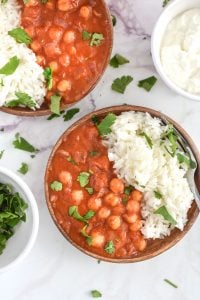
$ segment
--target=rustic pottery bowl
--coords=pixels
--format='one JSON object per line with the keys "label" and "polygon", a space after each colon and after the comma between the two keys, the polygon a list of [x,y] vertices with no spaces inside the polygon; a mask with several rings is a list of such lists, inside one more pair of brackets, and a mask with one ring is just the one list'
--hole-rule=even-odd
{"label": "rustic pottery bowl", "polygon": [[[80,101],[90,93],[96,86],[100,80],[104,73],[109,63],[112,50],[113,42],[113,28],[111,16],[110,12],[104,0],[100,0],[106,12],[105,16],[107,21],[107,25],[108,35],[109,37],[107,42],[108,44],[108,50],[106,54],[105,52],[105,59],[104,63],[102,67],[102,70],[97,79],[93,81],[90,87],[81,97],[81,98],[72,103],[64,104],[61,105],[61,110],[64,110],[68,108],[76,103]],[[16,107],[10,108],[12,107],[0,107],[0,111],[2,111],[11,114],[21,116],[31,117],[42,116],[51,114],[51,112],[49,106],[45,103],[43,103],[41,107],[39,109],[33,110],[32,110],[28,108]]]}
{"label": "rustic pottery bowl", "polygon": [[97,259],[109,262],[122,263],[138,262],[152,258],[162,253],[170,248],[180,241],[184,236],[190,229],[194,223],[199,213],[199,210],[195,201],[193,201],[192,205],[188,212],[188,221],[184,228],[183,232],[175,228],[171,233],[170,236],[163,238],[165,239],[148,240],[148,246],[144,251],[132,256],[131,258],[127,258],[121,259],[104,257],[96,254],[81,247],[74,242],[62,228],[56,219],[49,197],[49,192],[48,181],[49,171],[51,166],[52,160],[57,150],[64,140],[73,130],[89,121],[94,114],[98,117],[103,117],[112,112],[117,115],[121,113],[121,112],[130,111],[148,112],[151,116],[160,118],[166,121],[167,120],[180,132],[187,141],[191,148],[194,154],[198,164],[197,170],[195,174],[195,178],[196,184],[200,192],[200,155],[197,149],[189,135],[186,132],[180,125],[170,118],[162,113],[149,108],[137,106],[121,105],[123,106],[115,106],[107,108],[102,109],[91,113],[82,118],[67,129],[64,133],[59,139],[54,147],[50,156],[48,162],[46,169],[45,180],[45,189],[47,206],[55,224],[67,240],[74,246],[86,254],[91,256]]}

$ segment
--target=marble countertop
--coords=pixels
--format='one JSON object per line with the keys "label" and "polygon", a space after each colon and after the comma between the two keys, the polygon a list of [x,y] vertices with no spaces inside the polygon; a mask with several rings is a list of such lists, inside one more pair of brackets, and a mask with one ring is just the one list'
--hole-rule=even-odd
{"label": "marble countertop", "polygon": [[[155,71],[150,52],[150,40],[152,29],[162,9],[162,0],[107,0],[112,13],[117,16],[117,25],[114,29],[115,34],[113,54],[117,52],[130,59],[130,63],[117,69],[108,68],[101,81],[92,93],[81,102],[74,106],[80,108],[80,112],[70,121],[64,123],[62,117],[48,122],[45,117],[35,118],[25,118],[13,116],[0,112],[0,128],[4,127],[4,132],[0,132],[0,150],[5,149],[4,155],[0,161],[0,165],[7,167],[16,172],[22,162],[27,162],[30,166],[30,171],[26,176],[20,175],[28,184],[34,193],[38,204],[40,216],[40,228],[36,243],[32,251],[22,264],[10,271],[0,275],[0,298],[6,300],[47,300],[91,300],[90,291],[96,289],[101,291],[105,300],[131,300],[135,299],[146,300],[155,300],[160,299],[165,300],[194,300],[199,299],[200,291],[200,243],[199,239],[200,227],[200,217],[185,238],[174,247],[156,258],[136,264],[113,264],[102,262],[98,264],[96,260],[81,253],[66,241],[55,226],[50,216],[45,202],[43,186],[43,178],[48,157],[53,146],[60,135],[76,120],[88,113],[102,107],[126,103],[150,107],[161,111],[177,121],[185,128],[194,140],[196,144],[200,149],[200,103],[185,99],[175,94],[166,87]],[[33,160],[28,153],[13,148],[12,142],[17,131],[40,150]],[[113,79],[122,75],[130,75],[134,77],[134,81],[129,86],[124,96],[113,92],[110,87]],[[152,75],[158,76],[158,81],[150,93],[137,87],[137,81]],[[175,289],[163,281],[164,277],[178,284],[178,289]]]}

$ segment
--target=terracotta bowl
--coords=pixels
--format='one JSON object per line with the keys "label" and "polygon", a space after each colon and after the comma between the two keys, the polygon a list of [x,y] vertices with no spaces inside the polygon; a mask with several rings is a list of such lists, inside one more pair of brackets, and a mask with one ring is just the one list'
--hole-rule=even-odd
{"label": "terracotta bowl", "polygon": [[[102,67],[102,70],[97,79],[93,81],[90,88],[81,96],[81,98],[72,103],[64,104],[61,105],[61,110],[64,110],[68,108],[76,103],[80,101],[90,93],[95,87],[103,75],[109,63],[111,55],[113,44],[113,28],[111,16],[110,12],[104,0],[98,0],[101,1],[104,8],[106,12],[105,16],[107,20],[107,25],[108,33],[109,37],[107,41],[108,45],[108,50],[106,54],[105,52],[106,58],[105,56],[105,61]],[[16,107],[12,108],[8,107],[0,107],[0,111],[2,111],[11,114],[21,116],[31,117],[42,116],[51,114],[49,107],[46,103],[42,103],[44,104],[40,107],[40,109],[35,110],[35,111],[28,108]]]}
{"label": "terracotta bowl", "polygon": [[87,250],[86,250],[75,243],[62,228],[57,221],[52,207],[49,199],[48,184],[47,185],[49,171],[51,164],[53,158],[57,150],[64,140],[73,130],[89,121],[94,114],[99,117],[103,117],[109,113],[109,112],[113,112],[117,115],[121,113],[121,112],[130,111],[149,112],[153,117],[157,117],[164,120],[168,120],[185,138],[192,149],[198,163],[198,167],[195,174],[195,178],[196,184],[200,193],[200,154],[198,150],[190,137],[182,127],[173,120],[160,112],[145,107],[124,105],[122,106],[116,106],[102,109],[91,113],[82,118],[65,131],[63,135],[59,139],[54,147],[50,156],[48,162],[46,169],[45,180],[45,186],[46,200],[49,211],[56,225],[61,232],[68,241],[74,246],[86,254],[98,259],[109,262],[122,263],[138,262],[152,258],[162,253],[167,250],[173,246],[184,237],[184,236],[190,229],[196,220],[199,213],[199,210],[195,201],[193,201],[192,205],[188,212],[188,221],[183,230],[175,229],[171,232],[170,236],[163,238],[165,239],[148,240],[148,245],[145,251],[138,253],[135,257],[135,255],[130,258],[119,258],[121,259],[113,258],[109,258],[101,256]]}

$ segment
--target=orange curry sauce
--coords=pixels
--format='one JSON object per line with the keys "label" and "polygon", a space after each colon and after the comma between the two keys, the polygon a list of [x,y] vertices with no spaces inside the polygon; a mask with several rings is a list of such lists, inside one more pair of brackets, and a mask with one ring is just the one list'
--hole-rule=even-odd
{"label": "orange curry sauce", "polygon": [[[38,63],[44,68],[51,67],[53,74],[53,88],[47,93],[46,102],[49,103],[51,96],[57,92],[62,96],[63,103],[72,103],[82,98],[91,88],[103,71],[111,46],[110,25],[106,9],[102,2],[98,0],[49,0],[44,4],[39,0],[30,0],[26,5],[22,0],[18,0],[22,7],[21,24],[32,39],[31,48],[36,55]],[[94,33],[103,34],[103,40],[100,40],[99,45],[90,46],[91,38],[84,40],[82,36],[84,30],[90,34]]]}
{"label": "orange curry sauce", "polygon": [[[54,212],[57,222],[73,241],[84,249],[104,257],[122,258],[129,257],[136,255],[138,251],[143,251],[146,247],[146,241],[140,231],[142,225],[141,214],[141,201],[143,196],[141,192],[134,190],[128,195],[125,191],[124,183],[116,177],[112,163],[108,160],[107,148],[103,145],[102,140],[96,127],[91,121],[87,123],[79,126],[63,139],[62,143],[56,151],[54,155],[50,166],[47,180],[49,189],[49,196],[50,204]],[[88,225],[80,221],[69,215],[69,207],[76,206],[78,212],[82,217],[90,210],[94,211],[94,216],[88,220]],[[89,175],[89,182],[85,187],[81,187],[80,183],[77,179],[81,172],[87,172]],[[54,181],[62,182],[62,190],[58,191],[52,190],[51,185]],[[82,235],[81,229],[90,237],[89,239]],[[88,193],[87,188],[93,188],[92,194]],[[109,252],[110,241],[112,248]]]}

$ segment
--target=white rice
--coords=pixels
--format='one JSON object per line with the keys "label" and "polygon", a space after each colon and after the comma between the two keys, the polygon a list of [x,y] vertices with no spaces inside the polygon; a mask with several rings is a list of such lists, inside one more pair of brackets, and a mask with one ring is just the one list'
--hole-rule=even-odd
{"label": "white rice", "polygon": [[[108,148],[108,155],[110,160],[114,162],[114,167],[119,178],[123,179],[127,185],[131,185],[144,193],[144,199],[142,207],[142,215],[144,222],[142,232],[146,238],[162,238],[168,235],[174,227],[160,215],[154,214],[155,211],[162,206],[165,206],[170,214],[177,222],[176,227],[182,230],[187,221],[187,212],[194,198],[190,190],[189,185],[185,177],[187,166],[181,169],[177,157],[173,157],[166,151],[164,146],[169,146],[167,139],[161,147],[161,135],[167,130],[167,126],[162,126],[159,119],[151,117],[148,113],[136,112],[124,112],[117,118],[114,124],[111,128],[112,132],[106,136],[105,144]],[[138,130],[144,132],[150,137],[153,143],[152,150],[149,146],[145,138],[140,136],[135,132]],[[158,191],[163,195],[161,199],[156,198],[154,191]]]}
{"label": "white rice", "polygon": [[16,56],[20,59],[20,63],[16,70],[13,74],[8,76],[0,74],[0,82],[3,82],[3,86],[0,85],[0,106],[4,105],[11,100],[16,99],[15,92],[23,92],[29,94],[36,103],[36,107],[40,107],[44,100],[44,97],[46,93],[45,84],[45,80],[43,74],[43,69],[38,65],[36,61],[36,57],[32,50],[30,49],[24,44],[17,43],[14,38],[13,38],[8,35],[8,31],[12,29],[20,26],[20,8],[18,5],[16,0],[10,0],[5,4],[0,4],[0,35],[1,39],[0,48],[0,69],[9,61],[11,57]]}

